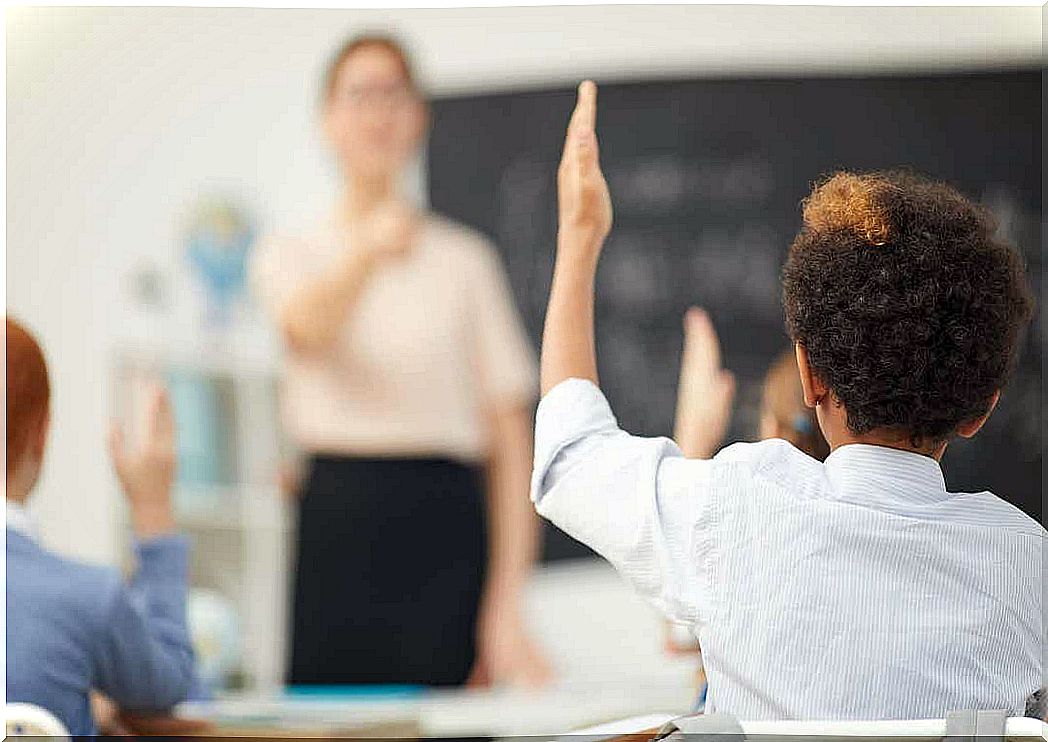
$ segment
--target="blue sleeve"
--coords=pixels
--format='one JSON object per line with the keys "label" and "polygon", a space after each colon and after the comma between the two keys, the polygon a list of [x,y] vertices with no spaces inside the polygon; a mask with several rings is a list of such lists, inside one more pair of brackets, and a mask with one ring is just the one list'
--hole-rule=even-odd
{"label": "blue sleeve", "polygon": [[194,680],[193,653],[186,618],[188,543],[184,537],[171,535],[153,538],[136,545],[138,570],[131,584],[119,586],[111,602],[95,653],[95,687],[113,699],[123,708],[140,711],[164,711],[187,698]]}

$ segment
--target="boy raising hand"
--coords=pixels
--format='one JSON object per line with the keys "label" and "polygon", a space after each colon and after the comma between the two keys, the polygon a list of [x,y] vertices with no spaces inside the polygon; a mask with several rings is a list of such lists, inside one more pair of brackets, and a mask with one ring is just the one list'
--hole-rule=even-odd
{"label": "boy raising hand", "polygon": [[1032,301],[1020,258],[1012,246],[999,242],[987,214],[947,185],[904,173],[838,173],[815,187],[804,207],[804,224],[791,247],[784,274],[783,304],[807,405],[813,408],[832,453],[821,463],[780,439],[730,446],[708,460],[685,459],[672,440],[635,437],[620,429],[597,379],[593,322],[594,282],[599,256],[612,222],[611,197],[600,169],[596,127],[596,87],[585,81],[569,125],[558,180],[560,204],[557,255],[543,342],[532,495],[539,513],[605,557],[672,619],[691,626],[702,648],[709,686],[707,709],[747,719],[941,718],[954,709],[1003,708],[1021,715],[1027,697],[1044,684],[1044,622],[1039,587],[1048,536],[1038,523],[989,492],[948,492],[939,462],[951,439],[976,435],[993,409],[1014,363],[1017,341],[1030,317]]}

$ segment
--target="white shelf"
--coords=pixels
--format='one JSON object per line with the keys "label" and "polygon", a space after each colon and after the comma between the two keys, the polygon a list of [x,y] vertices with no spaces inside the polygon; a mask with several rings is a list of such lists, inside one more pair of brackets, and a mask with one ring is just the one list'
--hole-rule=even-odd
{"label": "white shelf", "polygon": [[[174,498],[175,519],[180,531],[192,537],[193,588],[215,589],[234,604],[242,633],[242,667],[250,688],[259,692],[279,686],[283,675],[288,575],[290,565],[289,542],[290,509],[276,482],[283,448],[277,401],[279,375],[276,359],[262,346],[232,334],[185,339],[170,346],[150,340],[119,345],[114,352],[113,365],[116,408],[125,419],[134,419],[135,391],[147,377],[198,376],[217,385],[220,401],[192,409],[193,420],[210,420],[201,428],[221,431],[213,444],[195,440],[198,445],[218,445],[210,455],[222,457],[218,464],[200,466],[199,451],[183,449],[186,477],[231,476],[237,480],[231,484],[207,484],[177,483]],[[172,393],[177,423],[181,397]]]}
{"label": "white shelf", "polygon": [[215,529],[224,530],[264,529],[284,532],[287,528],[287,508],[282,494],[277,486],[239,485],[214,485],[210,486],[184,486],[177,488],[175,496],[175,510],[176,522],[184,528],[207,530]]}

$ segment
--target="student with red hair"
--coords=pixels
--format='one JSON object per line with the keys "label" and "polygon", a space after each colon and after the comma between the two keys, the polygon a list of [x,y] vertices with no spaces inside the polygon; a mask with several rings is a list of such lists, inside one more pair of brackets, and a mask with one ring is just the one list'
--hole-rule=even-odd
{"label": "student with red hair", "polygon": [[129,711],[162,711],[187,698],[193,679],[193,655],[186,620],[188,543],[175,533],[170,496],[174,473],[174,426],[166,394],[158,387],[152,394],[139,445],[129,448],[115,426],[111,438],[111,453],[118,478],[128,502],[135,534],[137,573],[128,585],[116,570],[76,562],[49,551],[37,539],[25,508],[42,470],[51,417],[50,384],[45,358],[38,343],[17,321],[6,318],[7,441],[7,527],[6,536],[7,624],[6,701],[36,704],[54,713],[74,736],[97,734],[89,703],[89,692],[99,690]]}

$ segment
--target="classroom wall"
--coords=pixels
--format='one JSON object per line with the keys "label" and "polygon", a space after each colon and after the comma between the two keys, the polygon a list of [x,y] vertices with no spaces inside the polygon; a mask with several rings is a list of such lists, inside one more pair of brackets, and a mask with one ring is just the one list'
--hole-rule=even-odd
{"label": "classroom wall", "polygon": [[49,460],[34,508],[46,541],[65,553],[100,561],[116,561],[119,543],[116,492],[104,446],[104,424],[112,408],[111,369],[113,347],[138,337],[161,334],[172,340],[187,332],[193,320],[176,295],[164,322],[135,314],[127,286],[128,273],[136,266],[154,263],[172,277],[183,275],[179,229],[187,207],[200,190],[244,193],[265,227],[297,225],[328,206],[334,182],[314,129],[316,82],[329,53],[344,34],[365,28],[394,28],[414,47],[427,84],[434,93],[513,88],[593,76],[600,80],[742,72],[820,72],[931,69],[1030,62],[1041,53],[1039,8],[858,8],[757,6],[561,7],[373,11],[186,8],[20,8],[7,11],[8,180],[7,185],[7,308],[39,333],[52,365],[54,396],[54,424]]}

